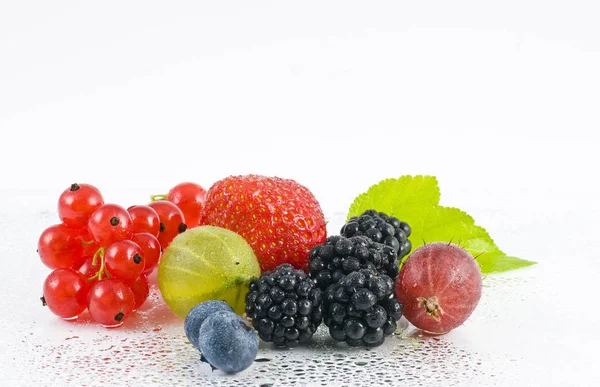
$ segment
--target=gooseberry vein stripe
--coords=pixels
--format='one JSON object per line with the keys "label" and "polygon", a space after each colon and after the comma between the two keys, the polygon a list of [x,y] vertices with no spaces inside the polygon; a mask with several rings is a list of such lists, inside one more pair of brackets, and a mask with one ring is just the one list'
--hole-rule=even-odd
{"label": "gooseberry vein stripe", "polygon": [[[230,289],[234,287],[239,285],[239,283],[235,281],[226,281],[228,282],[223,282],[221,286],[219,287],[217,291],[198,293],[197,296],[200,297],[205,297],[208,299],[219,299],[219,295],[226,293]],[[193,272],[180,267],[169,266],[163,265],[163,269],[181,272],[192,276],[204,278],[199,272]],[[240,291],[238,289],[238,294]],[[239,296],[236,298],[239,299]]]}
{"label": "gooseberry vein stripe", "polygon": [[[177,247],[173,246],[172,250],[183,251],[184,251],[190,254],[199,260],[200,263],[208,269],[215,271],[221,270],[221,268],[218,268],[206,262],[206,259],[202,256],[198,254],[193,250],[187,247],[181,247],[177,246]],[[174,268],[178,270],[180,269],[178,268]]]}

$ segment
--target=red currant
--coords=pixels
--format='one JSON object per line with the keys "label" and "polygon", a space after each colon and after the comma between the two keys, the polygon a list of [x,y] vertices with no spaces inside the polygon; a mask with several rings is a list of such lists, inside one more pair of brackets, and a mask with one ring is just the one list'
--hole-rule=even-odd
{"label": "red currant", "polygon": [[138,233],[133,235],[132,240],[135,243],[140,247],[143,253],[144,263],[144,273],[148,274],[152,272],[157,265],[161,256],[162,249],[160,243],[157,238],[152,235],[148,233]]}
{"label": "red currant", "polygon": [[170,190],[166,199],[177,205],[182,210],[187,226],[191,228],[199,225],[200,213],[205,202],[206,190],[198,184],[190,182],[185,182],[177,185]]}
{"label": "red currant", "polygon": [[115,278],[109,278],[96,283],[89,292],[88,303],[88,309],[93,319],[99,323],[106,327],[117,327],[122,325],[125,320],[132,312],[135,304],[135,296],[131,289],[120,280]]}
{"label": "red currant", "polygon": [[143,250],[135,243],[129,240],[124,241],[116,242],[107,247],[104,254],[105,266],[109,273],[115,277],[127,281],[135,280],[144,270]]}
{"label": "red currant", "polygon": [[159,217],[157,213],[152,207],[144,205],[135,205],[128,208],[127,210],[129,213],[133,222],[133,233],[141,233],[146,232],[151,234],[156,237],[158,237],[160,229],[160,221]]}
{"label": "red currant", "polygon": [[104,203],[103,197],[98,189],[92,185],[84,184],[73,184],[60,195],[58,203],[58,213],[61,220],[70,227],[82,227],[86,226],[90,215],[99,207]]}
{"label": "red currant", "polygon": [[165,249],[178,234],[184,232],[187,228],[184,216],[181,210],[172,202],[165,200],[161,200],[152,202],[148,205],[157,211],[160,219],[160,230],[158,239],[163,249]]}
{"label": "red currant", "polygon": [[50,269],[71,268],[78,264],[82,255],[82,246],[79,237],[79,230],[70,228],[63,224],[58,224],[49,227],[43,231],[38,241],[38,252],[43,263]]}
{"label": "red currant", "polygon": [[93,263],[93,256],[87,256],[79,269],[79,271],[84,277],[88,279],[88,282],[91,288],[94,284],[98,282],[98,277],[97,279],[96,274],[100,271],[101,267],[101,260],[98,258],[95,265]]}
{"label": "red currant", "polygon": [[149,285],[147,277],[143,273],[134,281],[128,284],[134,295],[135,301],[134,310],[139,309],[147,299],[149,294]]}
{"label": "red currant", "polygon": [[87,299],[89,288],[86,278],[80,273],[71,269],[58,269],[50,273],[46,279],[43,286],[43,296],[42,300],[43,304],[48,306],[51,311],[56,315],[67,320],[75,318],[83,312],[87,306]]}
{"label": "red currant", "polygon": [[79,238],[82,245],[83,246],[82,257],[93,256],[96,252],[101,246],[96,242],[93,239],[86,226],[85,228],[79,229]]}
{"label": "red currant", "polygon": [[91,216],[88,223],[88,228],[93,240],[102,246],[107,246],[118,241],[130,239],[133,233],[133,229],[132,220],[128,212],[121,206],[114,204],[104,204],[97,209]]}

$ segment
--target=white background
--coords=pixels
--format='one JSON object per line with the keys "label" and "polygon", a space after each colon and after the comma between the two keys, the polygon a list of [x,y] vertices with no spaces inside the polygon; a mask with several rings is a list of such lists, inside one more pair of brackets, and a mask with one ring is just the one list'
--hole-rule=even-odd
{"label": "white background", "polygon": [[[598,131],[600,127],[600,26],[596,1],[317,1],[129,2],[26,1],[4,0],[0,3],[0,188],[3,214],[55,210],[57,195],[73,181],[98,185],[107,201],[128,205],[148,201],[148,194],[164,192],[179,181],[190,180],[207,186],[226,175],[254,173],[293,178],[308,186],[321,201],[325,215],[346,211],[353,198],[380,179],[408,174],[431,174],[439,177],[443,204],[459,207],[473,215],[509,254],[541,262],[542,273],[563,273],[571,282],[564,286],[564,303],[546,300],[551,311],[540,310],[540,327],[554,317],[555,335],[574,312],[586,321],[582,331],[593,331],[598,320],[597,307],[586,308],[583,301],[599,290],[584,278],[596,278],[600,249],[598,243]],[[555,366],[584,368],[596,355],[576,347],[587,340],[578,329],[565,333]],[[582,353],[579,365],[564,361],[567,352],[571,358]],[[34,241],[43,225],[36,226],[29,237]]]}

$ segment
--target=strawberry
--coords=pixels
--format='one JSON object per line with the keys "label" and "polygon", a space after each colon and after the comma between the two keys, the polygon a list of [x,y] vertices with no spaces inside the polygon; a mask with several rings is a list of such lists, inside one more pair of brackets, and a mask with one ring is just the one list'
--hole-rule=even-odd
{"label": "strawberry", "polygon": [[325,241],[326,237],[326,223],[320,205],[308,189],[293,180],[255,175],[231,176],[217,182],[207,191],[205,204],[200,217],[200,225],[211,225],[226,228],[239,234],[251,245],[257,257],[262,271],[269,271],[281,264],[288,263],[299,269],[308,271],[308,254],[312,247]]}

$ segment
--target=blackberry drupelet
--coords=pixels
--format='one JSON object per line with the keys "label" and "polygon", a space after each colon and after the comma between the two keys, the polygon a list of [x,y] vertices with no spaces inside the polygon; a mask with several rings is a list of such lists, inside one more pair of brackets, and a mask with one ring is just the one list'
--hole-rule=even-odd
{"label": "blackberry drupelet", "polygon": [[411,227],[405,222],[401,221],[397,218],[371,209],[367,210],[357,217],[351,217],[341,230],[341,235],[346,237],[361,236],[366,236],[375,242],[382,243],[393,248],[400,259],[407,255],[412,250],[412,244],[408,238],[411,234]]}
{"label": "blackberry drupelet", "polygon": [[270,272],[265,272],[257,279],[252,281],[249,286],[249,291],[246,297],[246,315],[252,319],[252,323],[262,341],[271,342],[280,347],[295,347],[300,343],[308,341],[316,331],[322,320],[322,292],[308,276],[303,271],[294,269],[291,264],[282,264]]}
{"label": "blackberry drupelet", "polygon": [[329,285],[338,281],[345,275],[363,269],[368,268],[379,271],[393,279],[398,275],[399,261],[393,248],[373,241],[365,236],[356,236],[349,238],[341,236],[329,236],[324,244],[314,246],[309,253],[309,275],[315,280],[317,285],[321,290],[325,290]]}
{"label": "blackberry drupelet", "polygon": [[328,287],[324,294],[323,300],[324,322],[329,328],[329,332],[332,338],[337,341],[344,341],[351,346],[362,346],[375,347],[383,344],[385,337],[395,332],[397,322],[402,316],[402,306],[395,298],[393,292],[394,281],[389,277],[371,269],[362,269],[347,275]]}

